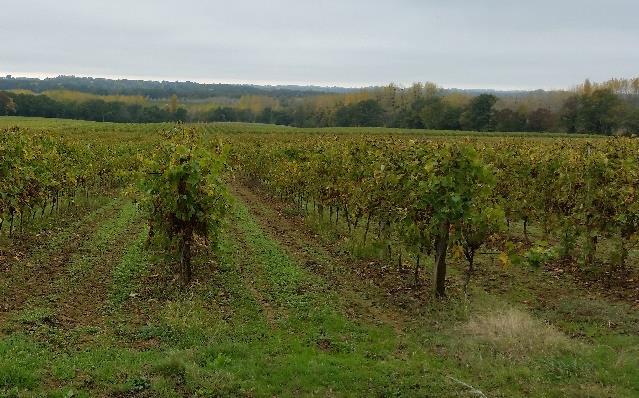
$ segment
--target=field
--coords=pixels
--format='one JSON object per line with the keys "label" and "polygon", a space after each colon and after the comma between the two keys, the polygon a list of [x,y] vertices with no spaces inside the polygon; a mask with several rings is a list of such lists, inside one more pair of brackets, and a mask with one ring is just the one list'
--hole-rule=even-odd
{"label": "field", "polygon": [[[639,251],[636,246],[639,145],[633,140],[578,136],[477,133],[366,128],[310,129],[244,124],[200,124],[206,145],[228,149],[223,181],[229,192],[229,207],[214,245],[195,240],[192,278],[186,287],[176,271],[176,260],[159,247],[147,244],[149,225],[136,181],[144,163],[163,141],[160,131],[172,128],[170,124],[117,124],[62,120],[1,117],[0,125],[12,146],[0,147],[0,183],[7,210],[0,208],[0,397],[91,397],[336,396],[459,397],[639,397]],[[432,274],[442,255],[447,264],[445,295],[435,296]],[[446,225],[446,246],[439,232]],[[472,249],[470,273],[467,253]]]}

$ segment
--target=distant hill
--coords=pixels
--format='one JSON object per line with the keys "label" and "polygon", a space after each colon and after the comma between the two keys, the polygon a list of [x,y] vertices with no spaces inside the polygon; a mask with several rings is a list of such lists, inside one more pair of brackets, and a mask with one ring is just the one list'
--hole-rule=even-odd
{"label": "distant hill", "polygon": [[[297,85],[270,85],[206,83],[170,81],[157,81],[66,76],[61,76],[45,79],[7,76],[0,78],[0,90],[28,90],[39,93],[49,90],[69,90],[101,95],[140,95],[154,99],[167,98],[174,94],[181,98],[188,99],[202,99],[214,97],[221,97],[238,98],[244,95],[261,95],[278,98],[304,97],[330,93],[337,94],[342,94],[362,89],[333,86],[329,87],[310,85],[305,86]],[[450,88],[442,90],[446,93],[456,92],[472,95],[484,93],[491,93],[498,96],[522,95],[529,92],[520,90],[504,91],[489,89],[465,89]],[[378,87],[366,87],[365,89],[373,89]]]}
{"label": "distant hill", "polygon": [[278,98],[311,96],[326,93],[343,93],[355,90],[348,88],[336,87],[302,86],[291,85],[265,86],[246,84],[207,84],[187,81],[183,82],[134,80],[68,76],[61,76],[45,79],[7,76],[0,78],[0,90],[28,90],[39,93],[49,90],[70,90],[100,95],[140,95],[154,99],[170,97],[174,94],[181,98],[190,98],[197,99],[215,97],[225,97],[238,98],[244,95],[263,95]]}
{"label": "distant hill", "polygon": [[492,94],[498,96],[509,96],[527,94],[534,92],[542,93],[546,91],[542,90],[506,90],[484,89],[481,88],[475,89],[447,88],[442,90],[445,94],[454,93],[459,93],[471,95]]}

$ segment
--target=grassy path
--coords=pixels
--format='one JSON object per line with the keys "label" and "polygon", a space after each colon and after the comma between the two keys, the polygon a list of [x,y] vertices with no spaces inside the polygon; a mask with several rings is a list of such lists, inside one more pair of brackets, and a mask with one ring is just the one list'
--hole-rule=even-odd
{"label": "grassy path", "polygon": [[[631,368],[639,364],[639,359],[629,359],[639,350],[638,313],[627,306],[608,302],[602,298],[589,299],[587,292],[573,288],[569,282],[566,289],[541,275],[513,270],[500,270],[497,279],[509,272],[508,289],[495,296],[476,288],[473,303],[449,301],[443,307],[422,297],[422,311],[414,310],[415,296],[396,298],[383,293],[387,286],[376,284],[374,279],[362,287],[362,281],[352,277],[363,264],[323,243],[307,228],[295,224],[294,217],[282,216],[287,210],[277,209],[244,187],[236,186],[235,192],[249,207],[252,215],[305,269],[329,277],[332,289],[337,291],[342,305],[352,309],[350,319],[361,317],[366,323],[395,324],[395,338],[404,332],[408,339],[417,339],[418,343],[408,349],[435,354],[435,359],[445,370],[435,376],[431,383],[445,385],[450,382],[446,391],[434,395],[461,394],[459,379],[479,387],[490,396],[604,396],[608,395],[633,396],[639,388],[639,374]],[[564,302],[554,306],[533,305],[538,298],[550,299],[553,294]],[[575,329],[591,334],[589,339],[569,339],[562,331],[574,336]],[[487,283],[488,268],[476,283]],[[344,268],[351,265],[350,279],[344,277]],[[605,317],[616,320],[604,330]],[[558,326],[548,327],[541,322],[549,319]],[[521,302],[523,306],[511,307],[509,302]],[[412,319],[404,310],[408,301]],[[527,308],[531,309],[540,319],[527,313]],[[574,306],[582,304],[581,311]]]}
{"label": "grassy path", "polygon": [[[242,185],[233,186],[234,194],[245,204],[262,229],[281,244],[286,253],[305,269],[322,276],[336,293],[349,317],[356,317],[379,324],[392,325],[398,333],[415,319],[415,314],[424,309],[420,304],[429,296],[430,291],[428,285],[413,286],[405,274],[398,273],[395,269],[387,270],[383,277],[379,272],[380,264],[346,255],[337,246],[321,241],[313,230],[293,217],[286,217],[282,214],[285,210],[273,208],[274,204],[270,203]],[[376,267],[377,271],[369,271]]]}
{"label": "grassy path", "polygon": [[128,244],[138,236],[143,228],[140,215],[133,204],[127,203],[120,210],[117,216],[101,225],[92,238],[88,240],[86,246],[87,252],[82,256],[77,256],[72,259],[67,269],[67,276],[60,284],[56,301],[50,300],[52,306],[55,310],[55,316],[62,321],[67,327],[88,326],[99,325],[103,320],[108,294],[108,289],[112,276],[112,270],[124,254]]}
{"label": "grassy path", "polygon": [[353,396],[370,395],[383,396],[410,392],[416,394],[438,391],[443,395],[447,382],[439,375],[424,377],[435,371],[437,361],[422,350],[413,352],[409,361],[404,358],[403,347],[409,348],[412,342],[396,336],[389,325],[369,324],[349,319],[340,303],[340,298],[320,276],[307,272],[261,229],[243,205],[238,205],[235,217],[241,249],[246,257],[244,272],[251,276],[253,285],[251,291],[260,291],[255,299],[260,304],[267,319],[274,328],[271,337],[263,341],[263,345],[277,347],[276,356],[271,353],[268,369],[270,377],[282,377],[277,386],[271,393],[278,395],[295,391],[302,395],[316,394],[324,395],[339,391]]}
{"label": "grassy path", "polygon": [[25,285],[29,286],[33,282],[37,287],[34,294],[28,291],[20,292],[28,295],[24,303],[24,311],[17,307],[8,319],[29,328],[35,324],[44,322],[67,329],[79,326],[98,325],[103,317],[101,309],[113,264],[122,254],[122,248],[131,238],[131,234],[140,230],[139,222],[140,218],[134,206],[129,203],[115,202],[101,210],[90,214],[83,219],[75,235],[70,236],[64,232],[52,240],[50,249],[62,251],[59,253],[44,251],[38,252],[34,257],[39,264],[48,264],[48,267],[40,266],[35,274]]}
{"label": "grassy path", "polygon": [[46,233],[47,239],[39,242],[31,247],[21,256],[15,255],[9,259],[5,272],[0,274],[0,289],[3,293],[0,304],[0,324],[6,321],[17,312],[26,306],[34,308],[36,302],[43,302],[55,288],[57,283],[65,277],[68,264],[73,256],[81,256],[86,250],[86,242],[104,221],[108,220],[116,214],[122,202],[118,200],[111,200],[104,205],[69,223],[59,230],[50,235]]}

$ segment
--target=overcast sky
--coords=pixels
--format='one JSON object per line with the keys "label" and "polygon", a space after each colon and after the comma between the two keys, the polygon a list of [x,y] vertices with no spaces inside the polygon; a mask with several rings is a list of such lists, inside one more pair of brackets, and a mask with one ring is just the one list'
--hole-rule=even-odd
{"label": "overcast sky", "polygon": [[83,76],[117,77],[268,84],[306,84],[360,86],[421,81],[433,81],[446,87],[481,88],[567,88],[587,77],[597,81],[639,75],[639,0],[440,0],[279,0],[259,1],[237,0],[101,0],[0,0],[0,73],[21,76],[54,76],[62,73]]}

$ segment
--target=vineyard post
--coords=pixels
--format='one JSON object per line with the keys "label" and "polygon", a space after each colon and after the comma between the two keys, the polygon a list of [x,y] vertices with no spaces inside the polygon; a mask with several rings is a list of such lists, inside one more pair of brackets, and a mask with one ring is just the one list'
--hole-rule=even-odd
{"label": "vineyard post", "polygon": [[446,266],[446,257],[448,245],[450,224],[449,220],[446,219],[440,222],[436,243],[435,273],[434,277],[435,281],[435,293],[437,297],[445,297],[445,283],[447,267]]}
{"label": "vineyard post", "polygon": [[421,246],[417,253],[416,258],[416,262],[414,270],[414,285],[417,286],[419,285],[419,272],[420,268],[421,250]]}
{"label": "vineyard post", "polygon": [[387,251],[389,260],[392,259],[391,235],[392,231],[392,226],[391,221],[387,219],[385,223],[385,236],[387,244]]}
{"label": "vineyard post", "polygon": [[619,237],[619,259],[617,267],[618,267],[618,271],[625,269],[625,266],[626,260],[628,256],[628,250],[625,244],[626,238],[625,238],[622,233]]}
{"label": "vineyard post", "polygon": [[469,284],[473,273],[474,273],[474,259],[476,247],[470,245],[464,249],[464,254],[468,263],[468,266],[464,283],[464,292],[467,293]]}

